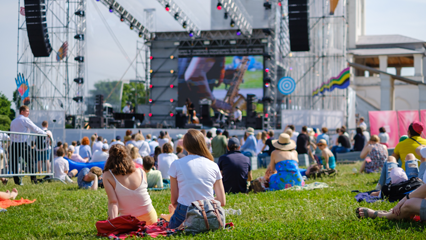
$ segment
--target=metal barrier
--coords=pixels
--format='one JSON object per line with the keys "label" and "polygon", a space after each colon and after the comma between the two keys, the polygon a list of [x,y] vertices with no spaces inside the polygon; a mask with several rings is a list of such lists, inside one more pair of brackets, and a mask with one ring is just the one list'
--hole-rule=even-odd
{"label": "metal barrier", "polygon": [[41,134],[0,131],[0,178],[4,178],[28,176],[50,176],[52,179],[54,175],[53,145],[53,141],[49,136]]}

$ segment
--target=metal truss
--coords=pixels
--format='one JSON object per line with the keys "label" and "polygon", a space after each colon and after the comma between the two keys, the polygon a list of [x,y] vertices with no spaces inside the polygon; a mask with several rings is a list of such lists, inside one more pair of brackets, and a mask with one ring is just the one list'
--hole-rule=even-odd
{"label": "metal truss", "polygon": [[[166,6],[168,7],[168,11],[181,26],[189,33],[192,31],[194,37],[196,37],[200,36],[201,29],[200,31],[200,29],[192,19],[185,13],[183,9],[176,4],[173,0],[157,0],[162,6],[166,8]],[[184,28],[184,24],[186,25]]]}
{"label": "metal truss", "polygon": [[112,10],[114,14],[121,18],[124,18],[124,22],[128,25],[129,25],[130,29],[138,33],[140,37],[144,37],[144,39],[148,40],[152,38],[153,36],[149,30],[139,21],[134,17],[121,5],[115,0],[101,0],[100,2],[106,6],[110,9],[110,12]]}
{"label": "metal truss", "polygon": [[249,37],[252,35],[253,29],[251,23],[247,20],[251,17],[250,16],[246,11],[244,7],[239,0],[219,0],[219,1],[223,6],[224,10],[228,13],[229,17],[235,22],[236,26],[240,29],[243,34]]}
{"label": "metal truss", "polygon": [[186,33],[182,32],[157,32],[156,35],[155,41],[169,41],[173,40],[178,41],[182,41],[195,42],[207,40],[213,41],[220,40],[242,40],[251,41],[251,39],[260,39],[260,40],[264,39],[265,44],[269,35],[262,29],[253,29],[251,38],[250,39],[245,36],[240,35],[240,36],[236,35],[236,30],[224,30],[206,31],[202,31],[199,38],[195,39],[189,37]]}

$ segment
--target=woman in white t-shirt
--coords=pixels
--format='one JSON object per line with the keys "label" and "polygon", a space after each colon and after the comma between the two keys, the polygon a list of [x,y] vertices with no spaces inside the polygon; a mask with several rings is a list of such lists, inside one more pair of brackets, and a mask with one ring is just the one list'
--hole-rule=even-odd
{"label": "woman in white t-shirt", "polygon": [[133,145],[139,149],[139,153],[142,158],[146,156],[149,156],[151,151],[149,144],[145,139],[142,134],[138,133],[135,137],[135,142],[134,140]]}
{"label": "woman in white t-shirt", "polygon": [[[218,165],[213,161],[213,157],[207,147],[203,135],[200,131],[191,128],[185,135],[183,141],[184,148],[190,155],[173,162],[170,167],[168,174],[170,176],[171,196],[171,202],[169,209],[172,215],[170,219],[169,228],[178,228],[185,219],[188,206],[193,202],[199,200],[211,200],[215,199],[221,202],[222,207],[226,205],[226,197],[222,181],[222,177]],[[216,197],[214,195],[215,191]]]}
{"label": "woman in white t-shirt", "polygon": [[162,148],[162,153],[158,155],[158,170],[161,172],[163,179],[170,179],[168,172],[171,164],[172,164],[172,162],[178,159],[177,155],[173,153],[173,148],[170,143],[165,143]]}

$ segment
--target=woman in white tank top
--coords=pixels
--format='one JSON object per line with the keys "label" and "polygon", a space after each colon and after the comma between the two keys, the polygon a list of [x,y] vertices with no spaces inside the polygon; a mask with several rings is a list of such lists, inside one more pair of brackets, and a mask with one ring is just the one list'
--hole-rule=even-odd
{"label": "woman in white tank top", "polygon": [[113,145],[109,152],[109,157],[105,165],[103,179],[104,185],[108,198],[108,213],[109,219],[112,219],[122,215],[131,215],[137,218],[141,221],[146,221],[147,226],[156,222],[157,222],[157,214],[152,204],[152,202],[147,190],[147,178],[145,172],[141,169],[136,169],[132,160],[128,154],[125,147],[121,145]]}

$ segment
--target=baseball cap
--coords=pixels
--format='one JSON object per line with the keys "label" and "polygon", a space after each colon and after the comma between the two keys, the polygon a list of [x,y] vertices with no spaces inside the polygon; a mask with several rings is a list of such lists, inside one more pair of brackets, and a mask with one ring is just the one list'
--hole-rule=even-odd
{"label": "baseball cap", "polygon": [[240,143],[238,139],[234,137],[233,137],[229,139],[228,142],[228,146],[229,148],[234,147],[240,147]]}
{"label": "baseball cap", "polygon": [[115,139],[118,141],[121,140],[121,137],[117,135]]}
{"label": "baseball cap", "polygon": [[418,121],[413,121],[412,126],[414,131],[418,133],[419,134],[421,134],[423,132],[424,128],[424,127],[423,123],[422,123]]}
{"label": "baseball cap", "polygon": [[102,150],[109,150],[109,145],[107,144],[103,144],[102,146]]}
{"label": "baseball cap", "polygon": [[220,129],[217,129],[216,132],[216,134],[222,133],[224,132]]}
{"label": "baseball cap", "polygon": [[158,138],[156,136],[152,136],[152,139],[155,140]]}

